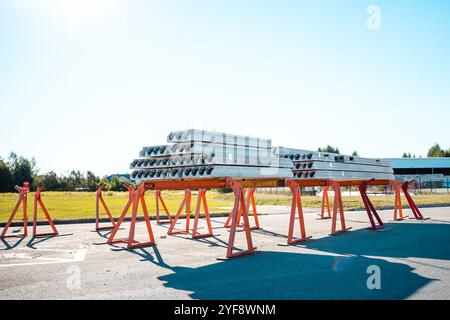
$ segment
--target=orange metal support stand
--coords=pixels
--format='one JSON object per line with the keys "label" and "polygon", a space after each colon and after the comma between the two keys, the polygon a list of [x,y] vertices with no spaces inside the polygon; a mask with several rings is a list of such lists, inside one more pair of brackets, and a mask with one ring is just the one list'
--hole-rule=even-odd
{"label": "orange metal support stand", "polygon": [[[206,193],[206,189],[203,188],[198,190],[198,194],[197,198],[196,209],[194,217],[194,225],[192,231],[192,239],[200,238],[213,237],[213,232],[210,217],[209,209],[207,204]],[[168,232],[169,235],[180,234],[188,234],[190,230],[191,200],[192,196],[191,190],[185,189],[185,196],[176,215],[173,220]],[[202,205],[204,210],[206,223],[207,223],[208,233],[204,234],[198,233],[198,224],[200,217],[200,212]],[[185,230],[175,230],[176,224],[184,208],[186,208],[186,223]]]}
{"label": "orange metal support stand", "polygon": [[[155,243],[154,237],[149,218],[149,216],[144,196],[145,194],[145,185],[141,184],[136,191],[131,185],[128,185],[128,189],[130,193],[130,197],[123,211],[110,236],[107,242],[108,244],[119,243],[127,243],[127,249],[133,249],[148,246],[154,245]],[[139,203],[141,203],[147,230],[150,241],[144,242],[140,242],[135,239],[135,228],[137,220],[137,215]],[[126,215],[131,205],[133,203],[132,215],[130,225],[130,229],[128,238],[114,239],[116,234]]]}
{"label": "orange metal support stand", "polygon": [[[108,207],[107,207],[106,203],[103,198],[102,194],[103,188],[101,185],[97,190],[96,195],[96,214],[95,229],[96,231],[114,229],[115,225],[115,222]],[[110,226],[99,227],[100,219],[100,203],[101,203],[112,225]]]}
{"label": "orange metal support stand", "polygon": [[[367,187],[370,182],[371,181],[365,181],[367,182],[362,182],[359,186],[360,193],[365,207],[371,224],[371,229],[375,231],[380,230],[384,228],[384,225],[382,221],[372,203],[367,194]],[[378,224],[375,223],[374,216],[376,220]]]}
{"label": "orange metal support stand", "polygon": [[[249,224],[248,209],[247,205],[242,205],[246,202],[245,195],[245,191],[241,183],[237,181],[231,179],[227,179],[228,186],[232,188],[235,196],[235,200],[232,213],[232,219],[228,244],[227,254],[227,258],[231,258],[248,254],[253,252],[257,249],[253,245],[250,226]],[[245,232],[247,244],[247,250],[242,251],[234,253],[234,245],[238,222],[238,213],[240,207],[242,207],[243,227]]]}
{"label": "orange metal support stand", "polygon": [[401,221],[409,216],[403,216],[403,210],[401,200],[401,195],[402,183],[398,181],[391,181],[390,184],[392,187],[394,191],[395,198],[394,202],[394,221]]}
{"label": "orange metal support stand", "polygon": [[[22,238],[26,237],[28,233],[27,230],[27,195],[30,190],[29,187],[29,183],[25,182],[22,187],[15,186],[15,188],[19,193],[19,198],[6,224],[0,236],[0,238],[9,238],[13,237]],[[23,209],[23,234],[14,234],[6,235],[7,231],[11,225],[14,218],[21,204]]]}
{"label": "orange metal support stand", "polygon": [[424,218],[408,191],[410,185],[412,184],[416,184],[417,183],[415,180],[411,180],[403,183],[402,188],[403,191],[411,209],[415,219],[420,220],[427,220],[430,218]]}
{"label": "orange metal support stand", "polygon": [[[192,238],[201,238],[212,237],[213,233],[210,219],[210,215],[207,203],[206,196],[206,189],[200,189],[198,192],[198,196],[197,201],[195,215],[194,225],[192,233]],[[208,232],[207,234],[201,234],[197,232],[199,219],[200,217],[200,209],[202,204],[203,206],[205,215],[205,219],[207,224]]]}
{"label": "orange metal support stand", "polygon": [[[247,206],[242,206],[242,216],[244,223],[243,227],[245,232],[247,244],[247,249],[239,252],[234,252],[234,247],[237,225],[237,221],[239,208],[245,201],[245,195],[244,188],[273,187],[283,187],[285,182],[284,179],[263,178],[259,179],[238,179],[224,178],[190,179],[156,180],[145,182],[146,189],[151,190],[194,190],[205,189],[232,188],[235,198],[232,214],[232,219],[227,250],[227,258],[231,258],[251,253],[257,249],[253,246],[249,221]],[[186,199],[184,199],[183,203],[173,220],[171,228],[175,226],[174,221],[181,215]]]}
{"label": "orange metal support stand", "polygon": [[[155,194],[156,206],[156,212],[155,210],[156,216],[156,220],[157,224],[165,224],[172,223],[172,218],[163,199],[161,195],[161,191],[160,190],[156,190]],[[160,218],[159,208],[159,204],[161,204],[163,208],[168,219],[167,221],[161,221]]]}
{"label": "orange metal support stand", "polygon": [[[323,194],[322,198],[321,211],[320,219],[330,219],[331,217],[331,211],[328,192],[330,188],[329,186],[325,186],[322,190]],[[324,215],[325,211],[325,206],[326,206],[328,214],[327,216]]]}
{"label": "orange metal support stand", "polygon": [[[288,180],[287,185],[290,189],[292,193],[292,199],[290,219],[287,244],[290,245],[305,241],[311,237],[306,236],[305,226],[302,207],[300,186],[299,183],[293,180]],[[295,221],[295,216],[297,212],[298,214],[299,223],[301,238],[293,240],[293,237]]]}
{"label": "orange metal support stand", "polygon": [[[192,193],[190,189],[184,189],[185,195],[175,216],[172,221],[171,225],[168,231],[168,235],[181,234],[188,234],[190,230],[191,205]],[[175,227],[177,222],[183,211],[184,210],[185,210],[186,216],[186,223],[185,230],[176,230]]]}
{"label": "orange metal support stand", "polygon": [[[333,212],[332,219],[332,226],[331,235],[335,235],[346,232],[347,231],[351,229],[351,227],[346,228],[342,199],[341,190],[341,186],[338,182],[334,181],[329,181],[330,185],[333,190],[335,195],[334,198]],[[337,217],[338,211],[339,211],[341,226],[341,230],[336,231]]]}
{"label": "orange metal support stand", "polygon": [[[250,204],[251,202],[255,226],[251,227],[251,230],[256,230],[260,229],[259,221],[257,211],[254,195],[256,188],[249,188],[245,191],[246,193],[246,199],[245,204],[247,208],[247,210],[250,214]],[[239,208],[238,217],[238,226],[242,227],[241,221],[242,211],[242,204]],[[230,228],[230,224],[232,217],[232,213],[231,211],[228,217],[224,226],[226,228]]]}
{"label": "orange metal support stand", "polygon": [[[58,235],[58,232],[45,206],[41,198],[41,193],[45,188],[42,186],[36,190],[36,193],[34,199],[34,205],[33,226],[33,237],[37,237],[54,236]],[[37,221],[38,203],[41,208],[47,221],[51,228],[53,232],[45,233],[37,233]]]}

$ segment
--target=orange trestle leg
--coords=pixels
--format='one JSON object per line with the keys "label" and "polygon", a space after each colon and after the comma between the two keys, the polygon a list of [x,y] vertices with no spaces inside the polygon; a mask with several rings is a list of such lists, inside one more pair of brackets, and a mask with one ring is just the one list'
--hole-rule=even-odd
{"label": "orange trestle leg", "polygon": [[[186,234],[189,233],[190,227],[191,204],[192,195],[192,191],[187,189],[183,191],[185,193],[184,197],[176,214],[173,219],[168,231],[168,235],[182,234]],[[176,230],[175,227],[177,222],[183,211],[184,209],[186,216],[186,221],[185,230]]]}
{"label": "orange trestle leg", "polygon": [[[113,229],[115,226],[115,222],[107,205],[102,195],[102,193],[103,189],[101,185],[97,190],[96,195],[96,212],[95,229],[96,231]],[[100,222],[100,205],[101,203],[111,223],[111,226],[105,226],[101,227],[99,226]]]}
{"label": "orange trestle leg", "polygon": [[[140,248],[142,247],[154,245],[155,241],[153,233],[150,222],[149,215],[146,204],[144,196],[145,196],[145,185],[141,184],[136,191],[131,185],[127,186],[130,194],[129,199],[107,242],[108,244],[119,243],[127,243],[127,248],[130,249]],[[144,220],[146,224],[147,232],[149,237],[149,241],[145,242],[140,242],[135,239],[135,228],[137,220],[137,214],[139,206],[140,202],[143,212],[144,216]],[[128,238],[115,239],[115,236],[126,216],[131,206],[132,204],[132,215],[130,225],[130,229]]]}
{"label": "orange trestle leg", "polygon": [[[346,232],[347,231],[351,229],[351,227],[347,228],[345,223],[345,219],[342,200],[341,189],[339,183],[332,181],[330,183],[335,195],[334,198],[332,221],[331,235],[335,235]],[[337,215],[339,211],[341,226],[341,230],[336,230],[337,219]]]}
{"label": "orange trestle leg", "polygon": [[[13,237],[22,238],[26,237],[28,233],[27,228],[27,195],[29,191],[29,184],[24,182],[23,187],[14,186],[19,193],[19,198],[6,224],[0,236],[0,238],[9,238]],[[17,212],[21,204],[22,205],[23,213],[23,234],[12,234],[6,235],[7,231],[10,227]]]}
{"label": "orange trestle leg", "polygon": [[[44,189],[44,187],[39,187],[36,192],[34,199],[34,206],[33,227],[33,237],[37,237],[54,236],[58,235],[58,232],[45,206],[41,198],[41,193]],[[53,232],[47,233],[37,233],[37,221],[38,203],[41,208],[47,221],[51,228]]]}
{"label": "orange trestle leg", "polygon": [[[259,221],[257,211],[254,195],[256,188],[249,188],[246,192],[246,199],[245,204],[247,208],[247,211],[250,212],[250,204],[251,202],[253,214],[255,226],[251,227],[251,230],[256,230],[260,229]],[[224,227],[229,229],[231,221],[232,217],[232,213],[231,211],[226,221]],[[240,227],[244,226],[239,222],[241,221],[242,211],[242,206],[239,207],[238,216],[238,226]]]}
{"label": "orange trestle leg", "polygon": [[426,220],[430,218],[424,218],[408,191],[410,185],[414,183],[418,183],[414,180],[410,180],[403,183],[402,187],[403,193],[404,193],[415,219],[420,220]]}
{"label": "orange trestle leg", "polygon": [[[194,225],[192,233],[192,238],[201,238],[212,237],[213,233],[210,219],[210,215],[207,203],[206,196],[206,189],[200,189],[198,192],[198,196],[197,201],[195,215]],[[197,232],[198,228],[198,224],[200,216],[200,211],[201,205],[203,205],[205,216],[206,224],[207,222],[208,233],[204,234],[201,234]]]}
{"label": "orange trestle leg", "polygon": [[[213,232],[210,218],[210,214],[209,209],[207,204],[206,193],[206,189],[199,189],[198,193],[195,213],[194,218],[194,225],[192,231],[192,238],[204,238],[213,236]],[[185,196],[182,202],[178,211],[173,220],[168,232],[169,235],[180,234],[187,234],[191,231],[190,228],[191,202],[192,195],[191,190],[185,190]],[[200,212],[202,205],[204,210],[206,223],[207,223],[208,233],[204,234],[200,234],[198,231],[198,225],[200,217]],[[186,209],[186,223],[185,230],[176,230],[175,227],[177,222],[183,211],[183,209]]]}
{"label": "orange trestle leg", "polygon": [[[299,185],[294,181],[289,181],[288,186],[292,193],[292,198],[290,219],[287,244],[290,245],[305,241],[312,237],[306,237],[306,233],[303,212],[301,198],[301,193]],[[301,238],[297,239],[293,239],[296,212],[298,215]]]}
{"label": "orange trestle leg", "polygon": [[[372,203],[367,194],[367,187],[369,182],[365,182],[360,184],[359,188],[362,199],[368,215],[371,225],[371,229],[375,231],[378,230],[383,229],[384,225],[375,208]],[[374,217],[375,217],[376,221],[375,223]],[[377,221],[378,224],[376,224]]]}
{"label": "orange trestle leg", "polygon": [[[321,212],[320,219],[330,219],[331,217],[331,209],[329,200],[329,196],[328,192],[330,188],[329,186],[325,186],[327,187],[323,187],[323,192],[321,208]],[[328,215],[326,216],[324,215],[325,211],[325,207],[326,205]]]}
{"label": "orange trestle leg", "polygon": [[390,184],[392,187],[394,191],[394,221],[401,221],[406,218],[409,216],[403,216],[403,211],[401,199],[401,191],[402,183],[398,181],[391,181]]}
{"label": "orange trestle leg", "polygon": [[[160,190],[156,190],[155,193],[156,208],[155,212],[156,216],[156,220],[157,224],[165,224],[172,223],[172,218],[162,197],[161,192]],[[167,221],[162,221],[160,220],[159,205],[161,204],[166,215],[168,219]]]}
{"label": "orange trestle leg", "polygon": [[[245,193],[244,189],[240,183],[229,179],[228,184],[233,190],[235,198],[232,214],[232,220],[230,230],[227,252],[227,258],[231,258],[244,255],[249,254],[255,251],[257,249],[253,245],[249,220],[247,206],[241,204],[244,204],[246,200]],[[241,206],[242,208],[242,215],[244,223],[243,226],[245,233],[247,244],[247,250],[240,251],[235,253],[234,248],[235,239],[237,228],[238,213]]]}

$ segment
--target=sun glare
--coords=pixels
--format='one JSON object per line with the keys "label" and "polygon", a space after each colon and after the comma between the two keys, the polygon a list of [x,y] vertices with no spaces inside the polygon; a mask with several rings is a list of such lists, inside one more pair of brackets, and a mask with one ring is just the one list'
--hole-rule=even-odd
{"label": "sun glare", "polygon": [[119,11],[119,8],[122,1],[110,0],[23,0],[18,2],[19,4],[26,8],[46,11],[50,16],[58,19],[59,20],[63,20],[64,24],[72,28],[79,28],[84,24],[96,19],[109,16]]}

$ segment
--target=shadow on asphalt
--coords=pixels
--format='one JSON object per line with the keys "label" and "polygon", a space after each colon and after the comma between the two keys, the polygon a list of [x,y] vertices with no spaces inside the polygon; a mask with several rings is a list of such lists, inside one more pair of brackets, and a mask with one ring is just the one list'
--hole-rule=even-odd
{"label": "shadow on asphalt", "polygon": [[[387,262],[383,260],[356,256],[342,257],[309,254],[274,252],[259,252],[252,255],[196,268],[174,267],[170,268],[174,273],[159,277],[166,287],[193,292],[189,295],[194,299],[247,299],[252,300],[275,299],[404,299],[431,281],[412,272],[412,268],[404,264]],[[369,276],[366,269],[372,265],[380,266],[381,272],[381,290],[369,290],[366,283]]]}
{"label": "shadow on asphalt", "polygon": [[378,256],[398,258],[424,258],[433,259],[450,260],[450,250],[448,245],[450,242],[450,224],[413,222],[403,222],[399,223],[387,223],[386,226],[387,231],[375,232],[365,229],[360,229],[336,236],[325,237],[314,241],[302,243],[302,247],[322,251],[339,254],[349,254],[361,256]]}
{"label": "shadow on asphalt", "polygon": [[[194,299],[248,299],[252,300],[265,299],[405,299],[433,280],[414,273],[414,269],[406,264],[388,261],[366,256],[379,256],[399,258],[411,257],[449,260],[450,252],[448,245],[450,238],[450,224],[396,223],[387,225],[391,230],[384,232],[373,232],[365,229],[349,232],[336,237],[327,237],[303,243],[303,247],[346,256],[337,256],[280,252],[258,252],[252,255],[195,268],[177,267],[169,267],[174,273],[159,277],[166,287],[193,292],[189,295]],[[381,268],[381,290],[368,290],[367,285],[368,274],[367,268],[373,264]]]}

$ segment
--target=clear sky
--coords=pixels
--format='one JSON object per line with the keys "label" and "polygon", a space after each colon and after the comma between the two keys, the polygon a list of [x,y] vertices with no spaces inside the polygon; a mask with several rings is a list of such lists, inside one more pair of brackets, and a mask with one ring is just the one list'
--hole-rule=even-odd
{"label": "clear sky", "polygon": [[[272,138],[274,144],[309,149],[332,144],[346,154],[356,150],[364,157],[397,157],[405,151],[424,156],[433,143],[438,142],[445,147],[450,147],[450,1],[387,1],[189,0],[131,1],[97,0],[0,0],[0,155],[4,158],[12,151],[27,157],[35,157],[42,172],[52,170],[62,174],[72,169],[92,170],[99,175],[128,171],[128,165],[144,145],[162,144],[171,130],[197,128]],[[366,9],[375,4],[381,11],[379,29],[368,28],[367,20],[375,17]]]}

